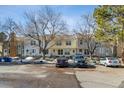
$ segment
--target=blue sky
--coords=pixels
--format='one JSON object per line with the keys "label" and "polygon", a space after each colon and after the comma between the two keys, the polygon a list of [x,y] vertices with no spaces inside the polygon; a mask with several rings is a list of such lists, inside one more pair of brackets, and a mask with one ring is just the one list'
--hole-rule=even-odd
{"label": "blue sky", "polygon": [[[97,6],[93,5],[59,5],[61,6],[57,5],[51,5],[53,6],[49,6],[51,7],[57,11],[62,13],[64,21],[65,20],[69,25],[71,29],[77,22],[78,21],[80,20],[80,16],[84,14],[92,14],[94,10]],[[16,21],[22,21],[23,23],[24,19],[24,12],[30,10],[36,11],[42,7],[43,7],[45,6],[31,5],[26,5],[28,6],[22,5],[12,5],[4,6],[6,5],[1,5],[0,8],[0,19],[2,20],[8,17],[10,17],[14,19]]]}

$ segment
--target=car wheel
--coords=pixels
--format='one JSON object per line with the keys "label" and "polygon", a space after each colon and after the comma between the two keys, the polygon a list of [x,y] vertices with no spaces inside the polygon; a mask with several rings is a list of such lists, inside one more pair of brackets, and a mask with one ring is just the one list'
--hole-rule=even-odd
{"label": "car wheel", "polygon": [[121,66],[116,66],[118,68]]}
{"label": "car wheel", "polygon": [[74,65],[73,68],[76,68],[78,66]]}

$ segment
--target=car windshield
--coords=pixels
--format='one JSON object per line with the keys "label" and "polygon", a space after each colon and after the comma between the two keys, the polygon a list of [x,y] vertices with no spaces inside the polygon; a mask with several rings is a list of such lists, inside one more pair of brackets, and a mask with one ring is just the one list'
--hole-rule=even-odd
{"label": "car windshield", "polygon": [[75,59],[83,59],[85,57],[81,56],[76,56]]}
{"label": "car windshield", "polygon": [[67,58],[61,57],[63,58],[59,58],[56,60],[67,60]]}
{"label": "car windshield", "polygon": [[13,60],[19,60],[19,58],[13,58]]}
{"label": "car windshield", "polygon": [[100,58],[100,60],[106,60],[106,58]]}
{"label": "car windshield", "polygon": [[117,58],[111,57],[109,57],[108,60],[117,60]]}

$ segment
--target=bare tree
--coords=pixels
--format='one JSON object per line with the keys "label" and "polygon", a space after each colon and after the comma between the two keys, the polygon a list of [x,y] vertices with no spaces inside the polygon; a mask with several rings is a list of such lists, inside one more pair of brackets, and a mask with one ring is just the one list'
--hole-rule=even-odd
{"label": "bare tree", "polygon": [[76,28],[79,28],[73,31],[76,33],[77,37],[78,36],[85,41],[87,48],[91,58],[92,58],[93,55],[96,49],[99,45],[98,41],[97,43],[94,36],[94,32],[96,31],[96,24],[92,16],[88,15],[83,15],[82,17],[81,15],[81,20],[82,20],[78,25],[78,27]]}
{"label": "bare tree", "polygon": [[[11,38],[11,33],[15,32],[16,33],[18,28],[17,23],[12,19],[14,18],[8,17],[5,21],[5,22],[2,26],[1,28],[3,32],[7,35],[7,39],[6,46],[4,43],[4,47],[5,45],[9,51],[10,40]],[[9,54],[8,55],[9,57]]]}
{"label": "bare tree", "polygon": [[1,32],[2,28],[1,20],[0,22],[0,42],[0,43],[2,47],[2,50],[0,50],[0,55],[4,56],[3,55],[3,45],[7,37],[5,33],[3,32]]}
{"label": "bare tree", "polygon": [[4,43],[5,39],[6,41],[7,36],[3,30],[2,32],[2,25],[0,20],[0,43]]}
{"label": "bare tree", "polygon": [[36,12],[26,12],[25,14],[27,22],[26,29],[23,31],[25,35],[38,41],[39,51],[40,55],[42,52],[43,56],[43,59],[45,59],[46,52],[49,48],[53,46],[55,44],[49,44],[55,39],[56,35],[57,35],[65,31],[66,27],[66,25],[64,21],[63,21],[61,16],[60,13],[58,13],[49,7],[44,7],[44,8]]}
{"label": "bare tree", "polygon": [[12,32],[16,32],[16,31],[18,28],[17,23],[10,17],[8,17],[5,21],[5,22],[2,26],[2,30],[7,34],[8,38],[9,41],[10,39],[10,35]]}

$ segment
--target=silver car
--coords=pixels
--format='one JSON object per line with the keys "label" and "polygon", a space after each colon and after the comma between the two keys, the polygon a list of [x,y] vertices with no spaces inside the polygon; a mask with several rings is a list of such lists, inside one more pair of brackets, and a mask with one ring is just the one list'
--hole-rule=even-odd
{"label": "silver car", "polygon": [[100,64],[106,66],[106,67],[109,66],[117,66],[117,67],[121,66],[121,64],[119,60],[117,58],[113,57],[106,57],[104,58],[100,58]]}

